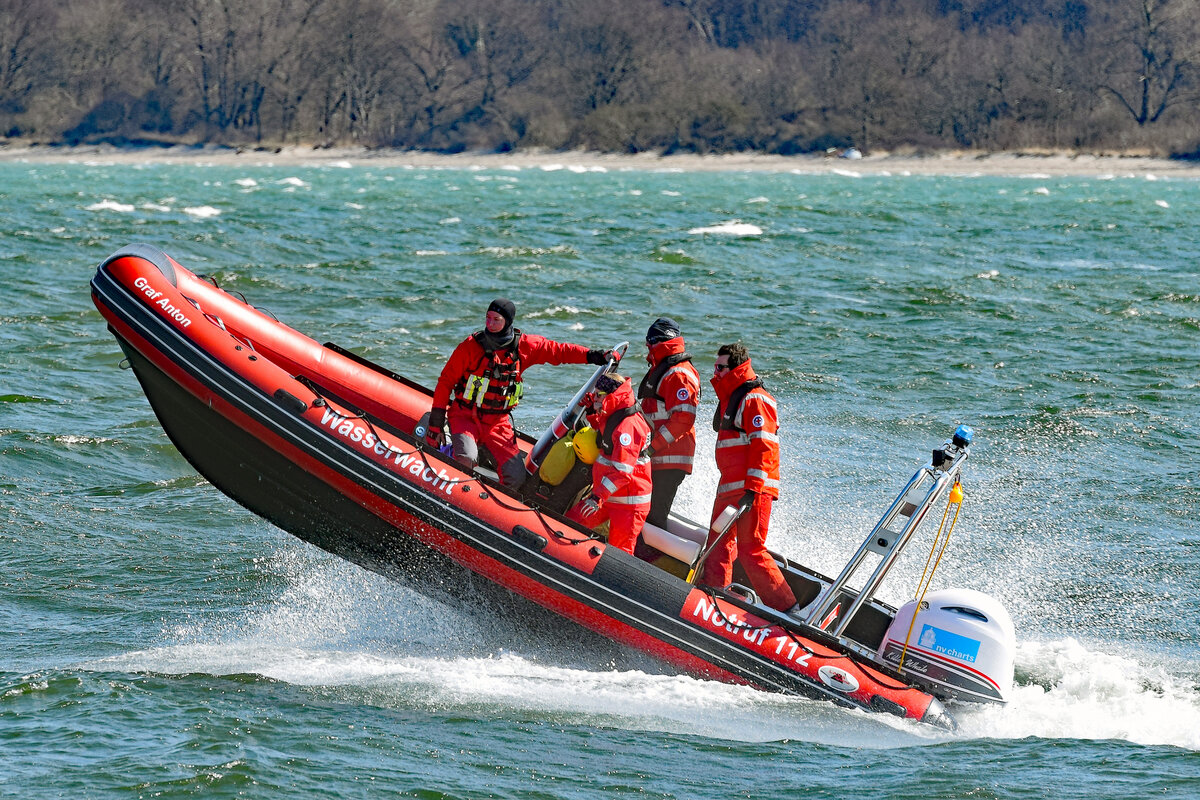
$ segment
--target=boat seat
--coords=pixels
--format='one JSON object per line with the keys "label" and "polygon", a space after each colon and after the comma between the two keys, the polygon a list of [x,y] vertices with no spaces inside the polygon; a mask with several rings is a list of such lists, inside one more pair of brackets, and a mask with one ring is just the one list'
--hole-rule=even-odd
{"label": "boat seat", "polygon": [[693,564],[702,547],[707,531],[687,521],[671,516],[668,520],[668,530],[646,522],[641,534],[645,543],[685,564]]}

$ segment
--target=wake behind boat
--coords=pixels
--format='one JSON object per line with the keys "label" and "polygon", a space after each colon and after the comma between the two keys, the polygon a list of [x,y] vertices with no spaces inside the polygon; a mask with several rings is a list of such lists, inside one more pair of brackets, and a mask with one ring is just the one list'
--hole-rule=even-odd
{"label": "wake behind boat", "polygon": [[518,436],[531,476],[517,491],[502,485],[486,466],[466,473],[455,460],[424,444],[423,420],[431,408],[431,390],[330,344],[320,344],[189,271],[154,247],[138,244],[123,248],[100,264],[91,284],[93,296],[170,439],[196,470],[225,494],[281,528],[346,560],[419,588],[435,583],[453,595],[474,573],[586,628],[693,674],[954,727],[942,701],[1004,702],[1013,682],[1014,632],[1008,614],[997,600],[970,589],[929,590],[897,610],[876,598],[879,587],[930,512],[945,507],[935,549],[949,514],[961,501],[958,479],[969,454],[971,431],[963,426],[911,478],[840,574],[832,579],[772,552],[804,611],[800,620],[766,607],[738,575],[728,588],[694,585],[708,528],[673,514],[666,530],[648,524],[642,535],[656,556],[650,563],[608,545],[602,537],[563,516],[590,480],[590,465],[563,457],[587,391],[615,364],[600,366],[541,437]]}

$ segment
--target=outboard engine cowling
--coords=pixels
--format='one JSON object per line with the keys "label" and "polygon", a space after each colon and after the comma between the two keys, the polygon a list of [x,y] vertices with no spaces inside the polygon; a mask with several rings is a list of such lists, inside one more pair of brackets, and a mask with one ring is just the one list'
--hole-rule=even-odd
{"label": "outboard engine cowling", "polygon": [[949,698],[976,701],[1006,702],[1012,690],[1015,650],[1015,630],[1009,614],[1000,602],[977,590],[952,588],[927,593],[913,623],[916,600],[910,601],[900,608],[878,649],[879,657],[916,682],[929,684],[933,694]]}

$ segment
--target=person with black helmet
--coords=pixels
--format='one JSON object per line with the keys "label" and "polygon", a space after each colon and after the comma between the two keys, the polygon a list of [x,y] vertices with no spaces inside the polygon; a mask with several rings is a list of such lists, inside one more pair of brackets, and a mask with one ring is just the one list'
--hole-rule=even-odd
{"label": "person with black helmet", "polygon": [[470,470],[479,462],[479,447],[485,448],[496,460],[501,481],[510,485],[518,485],[527,477],[510,415],[520,400],[522,392],[522,373],[527,367],[538,364],[602,364],[619,356],[607,349],[589,349],[580,345],[558,342],[514,328],[515,303],[499,297],[487,309],[484,328],[470,335],[456,347],[442,370],[434,392],[425,438],[430,445],[440,448],[445,437],[444,428],[448,421],[454,457]]}
{"label": "person with black helmet", "polygon": [[651,458],[653,489],[648,522],[662,528],[666,528],[668,515],[682,481],[692,472],[696,442],[694,425],[700,394],[700,377],[685,346],[680,326],[672,318],[660,317],[649,328],[646,335],[647,359],[650,369],[640,383],[638,393],[642,412],[653,434],[646,452]]}

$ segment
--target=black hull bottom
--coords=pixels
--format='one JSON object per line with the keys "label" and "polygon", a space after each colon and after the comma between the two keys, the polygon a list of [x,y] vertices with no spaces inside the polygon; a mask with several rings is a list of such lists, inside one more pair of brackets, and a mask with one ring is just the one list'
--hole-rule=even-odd
{"label": "black hull bottom", "polygon": [[[509,635],[536,643],[542,635],[562,641],[564,628],[571,631],[570,640],[591,655],[581,656],[580,663],[594,663],[597,652],[605,659],[652,671],[661,670],[662,664],[574,624],[462,566],[398,530],[263,443],[197,399],[118,337],[119,341],[159,421],[176,448],[203,477],[241,505],[293,535],[354,564],[417,590],[445,604],[502,619],[521,619]],[[505,639],[498,644],[511,647],[515,642]]]}
{"label": "black hull bottom", "polygon": [[329,486],[201,402],[124,342],[120,343],[163,428],[175,446],[201,475],[235,501],[286,531],[355,564],[405,583],[462,579],[465,568],[423,546]]}

